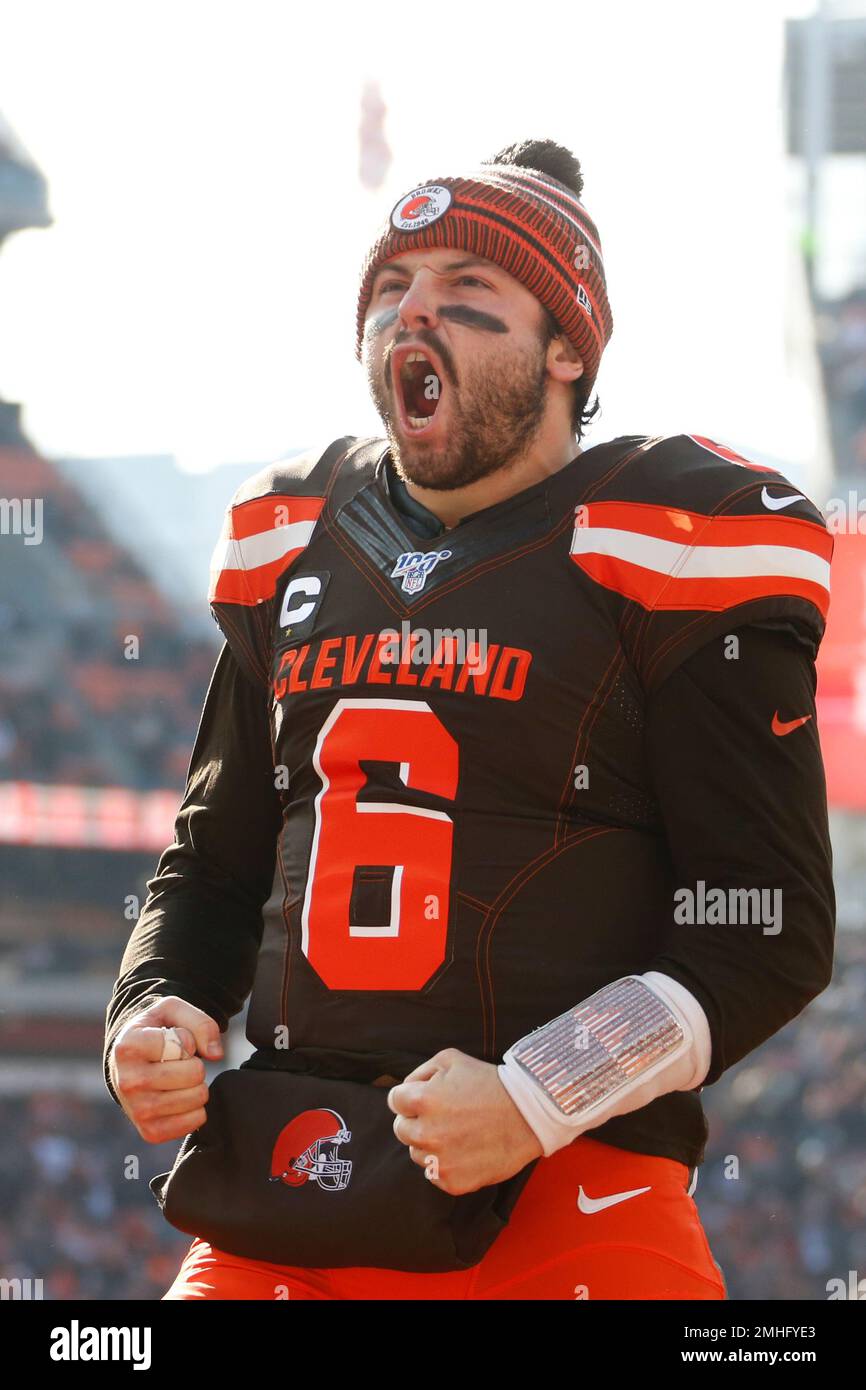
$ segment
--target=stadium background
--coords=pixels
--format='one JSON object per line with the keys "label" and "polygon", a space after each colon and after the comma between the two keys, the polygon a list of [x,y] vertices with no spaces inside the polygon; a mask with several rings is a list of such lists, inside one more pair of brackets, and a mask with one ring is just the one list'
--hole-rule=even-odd
{"label": "stadium background", "polygon": [[[177,1145],[145,1146],[104,1091],[100,1062],[104,1009],[134,915],[170,831],[219,637],[206,611],[207,562],[233,487],[262,463],[347,432],[380,432],[351,353],[355,276],[375,223],[405,189],[518,138],[550,135],[578,153],[606,250],[617,329],[598,383],[603,408],[587,443],[626,433],[699,431],[782,470],[838,521],[831,620],[820,663],[819,706],[831,801],[839,927],[835,983],[794,1022],[704,1093],[712,1135],[695,1198],[733,1299],[826,1299],[828,1281],[866,1270],[866,138],[866,7],[854,5],[687,6],[663,0],[648,13],[621,0],[601,20],[577,4],[545,7],[557,54],[534,59],[495,11],[437,7],[437,23],[402,13],[397,37],[375,6],[301,25],[280,5],[186,9],[176,21],[164,6],[8,4],[0,24],[0,373],[0,1279],[40,1280],[44,1298],[158,1299],[189,1242],[162,1221],[146,1183],[171,1163]],[[246,1055],[241,1019],[233,1022],[228,1063]],[[42,502],[41,535],[29,526],[25,498]]]}

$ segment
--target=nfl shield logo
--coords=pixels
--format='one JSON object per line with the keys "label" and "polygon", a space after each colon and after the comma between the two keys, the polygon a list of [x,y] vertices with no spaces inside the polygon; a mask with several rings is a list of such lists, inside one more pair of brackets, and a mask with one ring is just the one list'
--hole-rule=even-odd
{"label": "nfl shield logo", "polygon": [[437,552],[404,552],[399,556],[391,573],[392,578],[402,577],[401,589],[411,595],[423,589],[428,576],[439,561],[448,559],[451,555],[449,549]]}

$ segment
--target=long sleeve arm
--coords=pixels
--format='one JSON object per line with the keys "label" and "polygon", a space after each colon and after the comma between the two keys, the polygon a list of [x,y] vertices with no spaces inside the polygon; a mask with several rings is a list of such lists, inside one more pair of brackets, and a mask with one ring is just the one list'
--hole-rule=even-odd
{"label": "long sleeve arm", "polygon": [[825,781],[816,717],[816,673],[812,655],[791,631],[749,626],[739,631],[739,659],[726,659],[724,639],[715,640],[695,654],[658,690],[648,709],[647,744],[655,790],[662,811],[679,888],[706,894],[712,889],[763,890],[763,903],[779,920],[714,924],[707,909],[704,922],[670,922],[666,943],[649,968],[671,975],[695,995],[709,1020],[713,1052],[706,1085],[780,1029],[828,985],[832,971],[835,907]]}
{"label": "long sleeve arm", "polygon": [[[832,967],[835,909],[824,775],[815,716],[815,667],[809,649],[783,627],[740,629],[738,659],[727,659],[725,640],[714,640],[693,654],[663,683],[649,703],[646,736],[648,757],[680,891],[693,895],[693,920],[678,921],[674,903],[662,947],[643,975],[615,983],[595,995],[590,1010],[580,1005],[511,1047],[499,1069],[502,1082],[549,1155],[586,1130],[645,1105],[662,1094],[710,1083],[799,1013],[828,984]],[[626,1026],[632,1057],[626,1078],[598,1036],[580,1039],[584,1016],[609,1018],[615,1013],[617,1030]],[[715,923],[703,906],[714,889],[746,891],[736,912]],[[563,1103],[564,1097],[590,1096],[589,1103]],[[752,902],[771,910],[753,914]]]}
{"label": "long sleeve arm", "polygon": [[229,646],[224,643],[212,676],[192,753],[184,796],[176,819],[174,843],[162,853],[155,876],[148,882],[148,895],[126,947],[107,1012],[103,1060],[106,1083],[116,1101],[108,1072],[108,1058],[115,1038],[130,1016],[162,997],[175,994],[205,1011],[224,1029],[230,1017],[241,1009],[252,985],[263,927],[262,909],[272,890],[281,807],[275,782],[265,688],[254,686],[239,668]]}

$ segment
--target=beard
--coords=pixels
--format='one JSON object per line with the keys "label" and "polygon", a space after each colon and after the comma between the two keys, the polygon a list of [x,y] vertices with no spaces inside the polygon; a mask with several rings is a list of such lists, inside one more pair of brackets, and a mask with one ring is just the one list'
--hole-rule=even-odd
{"label": "beard", "polygon": [[401,436],[390,374],[390,358],[381,366],[370,353],[364,362],[369,388],[389,441],[392,460],[399,477],[420,487],[443,491],[457,490],[510,466],[526,452],[543,420],[546,404],[546,350],[549,339],[541,335],[530,347],[477,364],[470,362],[464,368],[458,385],[451,354],[425,329],[414,335],[421,349],[426,343],[437,352],[447,379],[443,384],[448,400],[447,437],[435,445]]}

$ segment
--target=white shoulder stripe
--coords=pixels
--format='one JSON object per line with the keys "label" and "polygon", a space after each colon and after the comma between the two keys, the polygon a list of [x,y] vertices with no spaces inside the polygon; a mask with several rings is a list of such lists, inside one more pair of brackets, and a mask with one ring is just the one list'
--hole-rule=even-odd
{"label": "white shoulder stripe", "polygon": [[217,543],[211,561],[211,570],[217,572],[228,570],[251,570],[280,559],[289,552],[306,547],[311,537],[316,523],[312,521],[301,521],[287,525],[275,527],[242,539],[221,538]]}
{"label": "white shoulder stripe", "polygon": [[764,545],[720,546],[687,545],[632,531],[601,527],[575,526],[571,547],[571,555],[606,555],[673,578],[690,579],[776,576],[801,579],[820,585],[829,591],[830,564],[811,551],[791,546]]}

